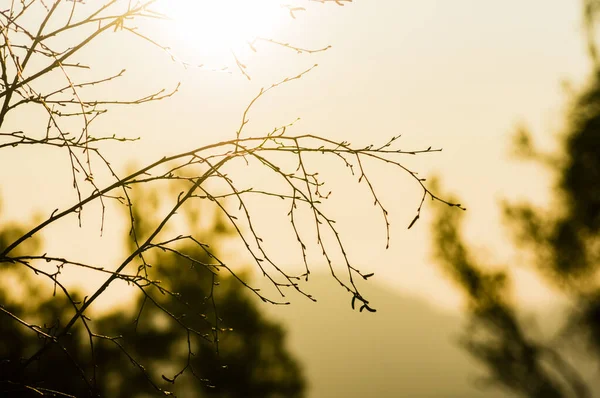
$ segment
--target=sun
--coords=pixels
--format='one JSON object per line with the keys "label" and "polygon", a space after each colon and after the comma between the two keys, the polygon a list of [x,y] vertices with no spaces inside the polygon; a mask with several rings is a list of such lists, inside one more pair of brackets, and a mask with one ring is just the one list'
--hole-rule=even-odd
{"label": "sun", "polygon": [[165,15],[170,19],[167,27],[188,54],[199,60],[204,59],[210,62],[225,62],[225,57],[231,58],[232,53],[239,57],[252,49],[248,43],[258,37],[269,38],[273,36],[289,16],[289,11],[283,6],[285,0],[160,0],[156,5],[156,10]]}

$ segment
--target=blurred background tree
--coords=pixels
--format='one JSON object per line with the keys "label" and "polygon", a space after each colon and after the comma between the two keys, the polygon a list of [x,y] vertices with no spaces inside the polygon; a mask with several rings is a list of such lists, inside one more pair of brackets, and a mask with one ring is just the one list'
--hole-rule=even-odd
{"label": "blurred background tree", "polygon": [[[89,338],[81,324],[75,326],[63,350],[57,344],[24,373],[20,373],[20,361],[38,350],[40,346],[48,343],[33,332],[27,333],[20,322],[0,322],[0,392],[5,396],[38,396],[42,393],[60,396],[88,396],[90,387],[97,386],[96,394],[113,397],[143,397],[156,392],[149,380],[149,375],[163,382],[162,388],[186,397],[304,397],[305,381],[299,364],[286,348],[284,331],[280,325],[268,319],[260,312],[256,301],[240,281],[207,266],[211,260],[208,254],[190,245],[182,245],[171,251],[157,251],[146,260],[153,265],[154,276],[164,281],[160,288],[142,289],[128,307],[93,319],[94,335],[102,337],[90,348]],[[38,281],[15,264],[3,270],[0,288],[0,303],[10,303],[1,307],[3,311],[21,319],[35,320],[39,331],[50,335],[71,316],[72,306],[68,299],[39,285]],[[154,214],[161,202],[157,192],[142,192],[144,207],[137,207],[135,216],[138,232],[143,235],[149,233],[153,219],[142,214]],[[231,232],[216,219],[202,234],[214,247]],[[5,246],[12,236],[18,236],[22,229],[15,226],[4,230],[0,235],[0,248]],[[197,223],[199,215],[188,211],[186,219],[190,224]],[[171,300],[165,295],[167,291],[177,295],[177,300]],[[82,299],[77,292],[70,292],[74,301]],[[126,235],[126,245],[134,245],[130,237]],[[185,328],[175,320],[185,318]],[[95,375],[91,381],[85,377],[91,374]]]}
{"label": "blurred background tree", "polygon": [[562,152],[555,155],[538,150],[527,129],[519,129],[514,137],[514,152],[519,159],[534,162],[549,170],[554,177],[554,195],[551,207],[543,208],[524,201],[517,203],[504,202],[502,206],[504,218],[509,226],[516,246],[525,251],[529,267],[537,273],[542,281],[569,304],[557,333],[537,333],[536,323],[527,317],[511,295],[510,267],[491,267],[478,260],[473,250],[461,236],[461,214],[438,209],[432,228],[435,256],[444,270],[465,295],[470,321],[461,341],[468,351],[485,365],[489,372],[487,382],[526,397],[589,397],[598,395],[597,383],[586,383],[585,371],[581,363],[573,360],[577,355],[586,357],[597,365],[600,358],[600,80],[600,69],[596,56],[595,31],[600,2],[584,1],[584,8],[588,46],[594,69],[587,86],[573,96],[568,115],[566,131],[560,136]]}

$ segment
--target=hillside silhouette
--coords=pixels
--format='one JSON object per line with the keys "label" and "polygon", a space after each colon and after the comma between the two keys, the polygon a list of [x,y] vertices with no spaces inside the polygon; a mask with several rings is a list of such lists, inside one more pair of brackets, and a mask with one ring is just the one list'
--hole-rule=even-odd
{"label": "hillside silhouette", "polygon": [[350,300],[327,273],[312,275],[305,289],[319,301],[314,303],[301,297],[292,297],[290,306],[264,306],[267,312],[283,322],[288,334],[289,346],[304,367],[308,382],[308,398],[377,396],[382,398],[389,397],[456,397],[467,398],[490,397],[513,397],[510,393],[499,390],[481,389],[476,386],[478,377],[483,375],[483,370],[459,345],[457,340],[464,325],[461,317],[438,310],[425,301],[411,296],[406,296],[376,282],[376,275],[360,288],[376,309],[376,313],[361,313],[351,309]]}

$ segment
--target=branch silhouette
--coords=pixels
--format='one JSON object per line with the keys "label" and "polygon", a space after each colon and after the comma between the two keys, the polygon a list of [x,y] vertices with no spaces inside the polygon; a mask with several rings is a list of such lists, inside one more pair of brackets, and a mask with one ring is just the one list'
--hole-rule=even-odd
{"label": "branch silhouette", "polygon": [[[390,219],[370,172],[368,162],[377,162],[409,175],[422,191],[422,198],[410,227],[417,221],[426,198],[453,207],[463,208],[460,204],[445,200],[430,190],[422,177],[401,162],[404,157],[439,152],[441,148],[401,149],[397,135],[384,142],[361,146],[313,134],[296,134],[293,122],[263,134],[247,136],[245,132],[253,106],[271,91],[300,80],[318,66],[313,66],[260,90],[245,109],[234,137],[160,158],[125,175],[114,169],[102,146],[108,142],[135,142],[141,137],[94,136],[94,122],[115,106],[126,107],[167,100],[178,93],[180,84],[124,98],[90,96],[88,89],[119,83],[127,73],[124,67],[120,72],[80,77],[94,68],[77,59],[85,49],[94,48],[98,38],[108,32],[135,36],[163,51],[176,62],[189,67],[156,38],[137,28],[140,20],[167,18],[153,10],[156,0],[132,2],[117,0],[99,2],[30,0],[11,3],[8,9],[0,10],[0,128],[5,125],[8,115],[32,107],[42,110],[47,118],[45,130],[0,132],[0,152],[17,147],[57,148],[66,152],[69,160],[72,186],[78,198],[72,205],[57,209],[27,230],[3,240],[0,248],[0,273],[18,266],[52,282],[54,295],[63,297],[73,314],[52,328],[37,326],[0,303],[0,310],[6,317],[36,334],[42,344],[16,364],[16,378],[6,382],[42,393],[69,394],[20,382],[35,361],[50,356],[57,346],[68,356],[92,395],[98,392],[97,358],[104,343],[111,343],[135,366],[155,391],[168,395],[170,391],[158,384],[164,381],[170,384],[189,371],[197,378],[209,382],[194,370],[193,337],[213,343],[218,358],[222,351],[219,341],[228,320],[220,317],[228,311],[218,305],[218,287],[224,273],[262,301],[278,305],[288,304],[287,290],[295,291],[314,301],[299,282],[308,281],[311,270],[308,252],[315,249],[328,265],[332,276],[351,297],[351,305],[370,312],[376,311],[355,285],[355,278],[369,279],[374,273],[364,274],[347,254],[346,245],[334,219],[322,205],[329,199],[314,156],[333,159],[353,176],[358,186],[364,185],[381,214],[386,232],[386,249],[390,246]],[[141,298],[139,311],[134,321],[136,329],[144,323],[142,316],[147,305],[156,309],[183,330],[187,339],[187,361],[180,371],[157,378],[143,364],[145,359],[130,351],[131,342],[96,330],[88,310],[117,281],[122,281],[138,290]],[[105,210],[107,202],[115,202],[125,209],[131,242],[128,253],[121,262],[111,268],[28,247],[28,242],[41,239],[41,233],[68,216],[76,215],[81,227],[83,211],[97,202],[101,208],[101,235],[104,229]],[[220,258],[215,249],[190,228],[189,233],[170,235],[174,216],[193,202],[212,203],[226,228],[244,247],[254,266],[275,289],[279,297],[273,298],[252,286],[246,275]],[[287,220],[295,238],[297,249],[303,260],[304,272],[297,275],[278,262],[262,237],[256,219],[261,217],[247,204],[250,196],[260,196],[266,200],[279,199],[287,204],[287,210],[270,216]],[[157,272],[151,261],[159,258],[156,253],[167,254],[205,271],[204,280],[210,281],[206,297],[209,307],[194,305],[155,276]],[[152,226],[131,196],[136,187],[150,188],[159,183],[167,183],[179,191],[162,199],[171,203],[169,211]],[[66,267],[84,269],[98,276],[100,286],[80,301],[74,289],[61,282],[61,271]],[[231,177],[240,163],[257,172],[265,171],[282,184],[269,187],[249,187]],[[70,341],[79,331],[86,335],[92,364],[90,376]],[[326,51],[330,46],[313,49],[275,39],[257,38],[247,44],[256,52],[255,43],[264,42],[305,54]],[[346,6],[352,0],[304,0],[289,8],[291,18],[295,18],[294,12],[308,11],[310,2]],[[300,227],[303,211],[308,211],[316,244],[309,244],[312,236]],[[203,324],[193,324],[181,313],[173,309],[176,304],[201,320]],[[93,177],[100,172],[111,174],[111,182],[103,185]],[[236,54],[231,54],[242,75],[250,78]],[[336,256],[340,256],[346,277],[335,270]],[[58,85],[49,89],[40,82],[50,78]],[[73,133],[73,120],[78,123],[77,133]],[[47,272],[47,266],[54,266],[57,272]],[[39,21],[29,15],[43,15]]]}

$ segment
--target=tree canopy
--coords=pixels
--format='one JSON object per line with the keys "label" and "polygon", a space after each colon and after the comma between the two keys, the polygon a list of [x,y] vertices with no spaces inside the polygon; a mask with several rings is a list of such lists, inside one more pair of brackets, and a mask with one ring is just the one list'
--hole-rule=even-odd
{"label": "tree canopy", "polygon": [[[285,346],[285,333],[281,326],[265,318],[243,284],[231,276],[221,275],[201,265],[210,261],[208,255],[192,245],[183,244],[172,251],[158,252],[148,258],[156,277],[165,281],[161,287],[140,290],[128,307],[94,318],[91,326],[98,341],[91,345],[83,325],[75,325],[64,347],[54,346],[23,373],[20,368],[21,360],[49,343],[38,336],[52,335],[68,319],[71,306],[68,299],[41,287],[36,279],[15,265],[3,270],[3,281],[14,279],[20,287],[16,295],[14,285],[5,283],[0,284],[0,297],[3,311],[16,319],[35,320],[37,333],[25,332],[21,322],[2,322],[0,333],[0,391],[17,396],[37,396],[41,393],[74,396],[88,396],[92,387],[98,395],[116,397],[142,397],[155,391],[152,383],[185,397],[302,397],[305,384],[300,366]],[[220,223],[216,222],[204,232],[214,244],[231,232],[218,227]],[[143,211],[152,213],[160,202],[157,192],[147,193],[144,203],[151,203]],[[151,224],[149,217],[136,216],[138,232],[145,235]],[[4,247],[10,236],[21,232],[16,228],[4,230],[0,237],[0,247]],[[79,292],[71,291],[71,299],[76,302],[82,299]],[[134,245],[129,236],[124,236],[124,243]],[[166,291],[176,294],[175,300]]]}

